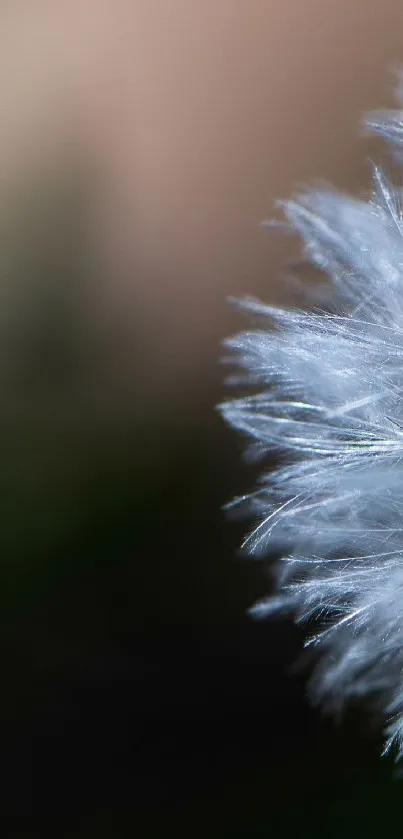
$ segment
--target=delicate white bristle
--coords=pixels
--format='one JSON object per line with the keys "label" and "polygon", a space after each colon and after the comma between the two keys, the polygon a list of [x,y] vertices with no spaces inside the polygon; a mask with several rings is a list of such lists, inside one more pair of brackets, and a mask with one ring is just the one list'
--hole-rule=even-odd
{"label": "delicate white bristle", "polygon": [[[242,381],[252,388],[251,394],[219,406],[226,420],[259,446],[261,453],[275,452],[280,464],[262,478],[261,487],[247,498],[259,520],[244,544],[250,554],[265,556],[273,547],[282,549],[283,559],[277,563],[276,593],[253,608],[257,617],[279,611],[293,613],[297,621],[315,621],[316,631],[310,641],[322,652],[312,681],[315,696],[340,707],[347,699],[365,696],[377,702],[386,719],[386,752],[393,746],[399,758],[403,756],[403,195],[375,165],[370,199],[361,201],[330,189],[309,190],[283,205],[287,223],[302,237],[306,258],[326,275],[331,285],[327,311],[275,308],[247,298],[241,305],[263,321],[261,327],[245,331],[226,342],[244,373]],[[403,111],[383,111],[368,117],[367,126],[396,146],[403,146]]]}

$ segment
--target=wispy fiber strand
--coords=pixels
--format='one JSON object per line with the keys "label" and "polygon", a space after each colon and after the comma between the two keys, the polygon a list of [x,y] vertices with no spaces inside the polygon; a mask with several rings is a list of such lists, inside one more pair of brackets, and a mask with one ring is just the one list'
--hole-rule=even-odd
{"label": "wispy fiber strand", "polygon": [[[262,556],[280,548],[283,558],[275,563],[276,594],[256,605],[254,613],[262,616],[276,611],[293,614],[297,621],[313,622],[317,630],[307,641],[321,652],[312,682],[315,697],[339,708],[348,699],[366,697],[376,702],[385,718],[385,752],[394,747],[398,758],[403,756],[403,190],[392,186],[381,169],[374,166],[370,200],[360,200],[327,188],[308,190],[283,206],[287,221],[303,240],[306,257],[330,279],[331,291],[326,311],[277,308],[247,298],[241,305],[263,321],[261,327],[242,332],[226,342],[241,369],[250,394],[219,406],[226,420],[256,444],[261,453],[275,452],[281,465],[263,476],[257,491],[247,497],[256,514],[256,526],[244,543],[250,554]],[[403,111],[383,111],[369,115],[366,126],[389,141],[397,152],[403,145]]]}

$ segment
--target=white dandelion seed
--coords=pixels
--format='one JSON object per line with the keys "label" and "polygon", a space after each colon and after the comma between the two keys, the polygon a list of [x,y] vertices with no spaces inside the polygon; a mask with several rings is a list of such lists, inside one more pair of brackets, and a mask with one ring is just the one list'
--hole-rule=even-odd
{"label": "white dandelion seed", "polygon": [[[293,613],[297,621],[316,620],[317,632],[309,641],[322,652],[312,682],[316,697],[337,706],[352,698],[366,696],[377,700],[386,720],[385,752],[394,747],[398,758],[403,757],[403,189],[393,187],[381,170],[374,166],[371,198],[364,201],[327,189],[308,191],[283,205],[287,221],[302,238],[307,259],[329,277],[331,285],[331,310],[289,310],[264,305],[248,298],[241,305],[263,321],[261,328],[243,332],[225,343],[236,354],[238,364],[245,372],[244,381],[257,392],[219,406],[226,420],[254,442],[262,453],[273,451],[284,456],[279,467],[262,477],[260,488],[248,498],[258,515],[258,524],[244,543],[251,555],[262,555],[280,546],[284,558],[277,563],[276,594],[255,606],[255,615],[265,615],[278,610]],[[387,138],[396,150],[403,145],[403,110],[372,113],[367,122],[370,130]]]}

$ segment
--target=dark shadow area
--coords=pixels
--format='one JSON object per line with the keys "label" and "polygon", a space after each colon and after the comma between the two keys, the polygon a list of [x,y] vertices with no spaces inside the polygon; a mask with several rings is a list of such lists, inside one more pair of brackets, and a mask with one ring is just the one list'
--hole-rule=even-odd
{"label": "dark shadow area", "polygon": [[[235,442],[207,406],[193,429],[166,428],[158,441],[142,439],[139,429],[121,448],[100,446],[68,513],[69,533],[47,557],[36,558],[29,575],[18,581],[15,567],[2,584],[1,670],[0,797],[4,836],[104,837],[157,836],[244,837],[286,835],[369,836],[382,827],[392,829],[401,797],[401,783],[393,781],[390,763],[379,759],[379,741],[370,737],[362,712],[338,726],[325,721],[318,711],[309,709],[304,696],[304,679],[287,672],[300,651],[301,638],[286,622],[256,623],[245,617],[245,608],[266,590],[261,566],[236,559],[235,552],[243,526],[227,522],[219,508],[241,477],[241,467],[234,470]],[[8,498],[14,528],[23,532],[26,525],[19,504]]]}

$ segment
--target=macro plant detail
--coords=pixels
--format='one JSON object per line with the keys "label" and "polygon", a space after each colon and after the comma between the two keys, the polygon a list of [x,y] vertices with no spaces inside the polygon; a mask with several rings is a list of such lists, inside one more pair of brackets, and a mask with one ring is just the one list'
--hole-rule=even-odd
{"label": "macro plant detail", "polygon": [[[365,697],[379,709],[385,720],[385,753],[392,749],[399,760],[403,755],[403,188],[394,185],[379,166],[373,165],[370,195],[360,200],[327,187],[308,189],[282,205],[287,225],[301,237],[306,259],[321,272],[328,285],[324,304],[315,294],[303,309],[269,306],[249,297],[239,303],[257,323],[224,343],[239,371],[236,382],[245,388],[244,395],[218,406],[226,421],[246,437],[258,456],[274,453],[278,465],[263,474],[255,491],[239,501],[247,502],[256,524],[243,545],[251,556],[282,555],[273,565],[275,592],[252,608],[252,614],[263,617],[273,613],[292,614],[296,621],[316,627],[306,642],[319,651],[311,684],[313,696],[336,711],[348,701]],[[368,130],[387,139],[398,158],[403,146],[403,110],[374,112],[365,120]]]}

